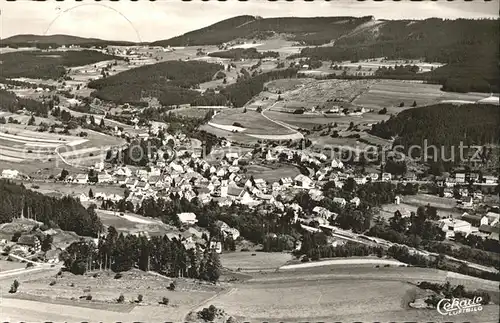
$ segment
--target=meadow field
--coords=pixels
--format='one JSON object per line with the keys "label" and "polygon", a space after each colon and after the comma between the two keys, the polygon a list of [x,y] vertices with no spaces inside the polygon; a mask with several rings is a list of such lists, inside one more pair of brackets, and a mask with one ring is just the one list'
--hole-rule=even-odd
{"label": "meadow field", "polygon": [[402,211],[405,210],[416,213],[419,206],[424,206],[428,204],[437,208],[437,214],[441,217],[446,217],[450,216],[454,218],[461,218],[463,213],[453,207],[444,205],[439,203],[434,203],[430,201],[423,203],[417,203],[418,198],[414,199],[408,196],[404,196],[404,201],[398,205],[394,204],[389,204],[383,205],[378,215],[382,216],[387,222],[391,217],[393,217],[395,212],[398,210]]}
{"label": "meadow field", "polygon": [[0,273],[3,272],[11,270],[19,269],[27,267],[26,266],[26,264],[20,262],[10,261],[6,260],[7,257],[0,257]]}
{"label": "meadow field", "polygon": [[[209,302],[241,320],[252,321],[282,322],[305,321],[313,320],[320,321],[331,321],[374,320],[391,321],[404,319],[412,321],[433,320],[441,321],[442,315],[435,310],[416,310],[408,307],[408,303],[414,299],[418,292],[417,288],[414,284],[420,281],[431,281],[443,283],[449,279],[446,273],[437,270],[411,267],[382,267],[328,266],[286,271],[252,273],[253,278],[233,287],[228,293],[222,294]],[[498,318],[497,305],[484,306],[482,313],[464,314],[463,319],[476,321],[485,318],[484,322],[495,322]],[[498,285],[474,283],[476,285],[465,285],[470,288],[481,286],[484,289],[498,293]]]}
{"label": "meadow field", "polygon": [[[109,147],[122,144],[124,140],[97,132],[89,130],[81,129],[74,130],[75,132],[84,131],[88,134],[85,138],[74,135],[64,135],[57,133],[41,132],[37,131],[37,126],[29,126],[22,124],[9,124],[2,125],[0,132],[0,165],[7,168],[7,163],[11,164],[22,164],[20,171],[28,164],[33,163],[40,165],[49,164],[54,161],[61,164],[61,166],[74,167],[78,168],[92,166],[97,162],[103,160]],[[34,124],[44,121],[37,117]]]}
{"label": "meadow field", "polygon": [[214,127],[210,125],[206,124],[199,126],[199,130],[203,130],[209,133],[211,133],[221,138],[225,138],[228,140],[232,142],[236,142],[246,144],[256,144],[258,141],[258,139],[254,137],[249,136],[241,132],[233,132]]}
{"label": "meadow field", "polygon": [[[391,321],[403,319],[409,321],[442,321],[442,316],[435,309],[418,310],[409,308],[408,304],[424,292],[416,287],[417,283],[423,281],[442,283],[463,284],[466,289],[478,289],[492,292],[494,302],[498,302],[498,283],[464,276],[459,277],[437,269],[393,266],[386,267],[373,265],[357,266],[344,264],[313,267],[303,266],[299,268],[283,270],[277,268],[291,260],[290,254],[278,253],[244,252],[235,252],[221,254],[222,265],[233,272],[224,271],[221,283],[214,285],[183,278],[168,278],[157,274],[143,272],[135,269],[122,273],[123,277],[114,280],[114,273],[107,271],[92,271],[82,275],[74,275],[68,272],[57,275],[57,268],[25,274],[20,277],[21,285],[17,294],[2,293],[0,308],[4,318],[28,320],[88,320],[97,315],[99,319],[153,321],[183,321],[188,313],[213,304],[240,321],[290,322],[295,321],[334,321],[369,320]],[[498,322],[498,304],[484,306],[481,312],[462,315],[461,319],[476,322]],[[0,274],[0,288],[7,288],[12,279],[2,279]],[[169,306],[158,304],[164,296],[169,299]],[[116,301],[119,295],[125,296],[125,302],[119,305]],[[165,288],[175,281],[176,291],[170,291]],[[143,303],[134,302],[139,294],[143,295]],[[228,276],[237,277],[236,281],[226,283]],[[90,294],[93,300],[79,299]],[[238,267],[243,274],[236,273]],[[23,315],[19,315],[19,309],[23,310]]]}
{"label": "meadow field", "polygon": [[294,257],[288,253],[251,252],[246,252],[242,251],[240,252],[223,253],[220,257],[222,266],[230,270],[234,271],[249,272],[263,270],[275,270],[289,261]]}
{"label": "meadow field", "polygon": [[[309,110],[313,108],[329,108],[329,105],[344,105],[349,108],[349,103],[366,91],[376,81],[372,80],[343,80],[339,79],[321,80],[317,80],[309,78],[304,79],[295,79],[274,81],[265,85],[271,90],[281,92],[280,96],[283,100],[274,105],[270,110],[281,111],[286,110],[293,111],[299,108],[305,108]],[[343,102],[327,104],[329,101],[333,101],[336,99]]]}
{"label": "meadow field", "polygon": [[278,182],[282,178],[289,177],[293,178],[301,172],[295,166],[284,164],[274,164],[269,166],[259,165],[251,165],[247,166],[247,176],[252,176],[255,178],[261,178],[271,183],[274,182]]}
{"label": "meadow field", "polygon": [[118,212],[102,210],[95,210],[98,216],[105,227],[114,226],[117,231],[126,234],[133,234],[146,232],[151,236],[161,236],[178,230],[165,224],[157,219],[147,218],[136,214],[126,213],[123,216]]}
{"label": "meadow field", "polygon": [[379,110],[385,107],[388,109],[388,113],[396,113],[404,109],[398,107],[402,101],[404,104],[404,108],[410,108],[414,101],[420,106],[435,104],[445,100],[454,100],[477,101],[490,95],[483,93],[460,93],[444,92],[440,90],[441,86],[434,84],[427,84],[411,81],[389,80],[378,80],[370,86],[368,91],[365,92],[353,101],[354,104]]}
{"label": "meadow field", "polygon": [[[175,279],[176,291],[170,291],[166,288],[175,280],[163,276],[150,274],[135,269],[122,274],[122,278],[114,279],[114,273],[106,271],[96,272],[90,272],[84,275],[74,275],[68,272],[63,272],[62,276],[42,274],[23,276],[18,293],[14,294],[2,293],[2,298],[0,304],[0,310],[3,319],[30,321],[89,321],[94,317],[104,321],[124,321],[132,319],[138,321],[182,321],[191,308],[199,304],[222,290],[222,288],[185,279]],[[119,305],[116,301],[120,294],[125,296],[125,302]],[[169,305],[159,304],[163,297],[168,297]],[[144,301],[139,304],[134,302],[141,293]],[[78,298],[91,294],[92,300],[83,300]],[[48,284],[55,281],[53,285]]]}
{"label": "meadow field", "polygon": [[228,126],[233,126],[234,123],[240,123],[244,129],[244,134],[263,135],[285,135],[295,133],[265,118],[259,113],[255,111],[248,110],[244,114],[244,108],[235,108],[233,109],[226,109],[217,114],[211,121],[211,123]]}

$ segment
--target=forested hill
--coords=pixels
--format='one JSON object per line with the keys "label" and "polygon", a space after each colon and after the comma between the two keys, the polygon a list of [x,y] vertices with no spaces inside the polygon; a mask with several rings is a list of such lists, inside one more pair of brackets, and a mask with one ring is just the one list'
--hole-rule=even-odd
{"label": "forested hill", "polygon": [[131,46],[136,44],[132,42],[122,41],[113,41],[94,38],[86,38],[68,35],[59,34],[51,35],[20,34],[3,39],[0,42],[0,47],[9,47],[13,48],[24,47],[29,47],[46,48],[50,47],[54,48],[62,46],[78,45],[82,47],[101,46],[106,46],[110,45],[117,46]]}
{"label": "forested hill", "polygon": [[200,93],[192,89],[201,83],[210,81],[217,72],[224,68],[221,65],[194,61],[168,61],[144,66],[121,72],[112,76],[92,81],[88,85],[88,87],[97,90],[92,94],[100,99],[122,103],[141,104],[142,98],[149,97],[157,97],[161,104],[167,106],[188,103],[195,98],[199,97]]}
{"label": "forested hill", "polygon": [[319,45],[327,43],[353,30],[364,23],[373,20],[371,16],[358,18],[354,17],[324,17],[302,18],[291,17],[273,18],[264,18],[246,15],[234,17],[200,29],[170,39],[154,42],[150,45],[157,46],[183,46],[216,45],[242,38],[247,39],[264,39],[275,34],[286,34],[289,40],[293,41],[302,42],[309,45]]}
{"label": "forested hill", "polygon": [[412,144],[423,148],[425,139],[428,147],[432,145],[439,147],[445,147],[449,154],[450,148],[455,147],[455,154],[459,154],[459,146],[462,141],[464,146],[471,145],[482,145],[500,142],[500,129],[499,125],[500,113],[498,106],[488,105],[467,104],[458,106],[450,104],[439,104],[424,107],[405,110],[386,121],[373,125],[370,133],[377,136],[388,139],[396,137],[395,144],[403,145],[406,151]]}
{"label": "forested hill", "polygon": [[334,46],[309,48],[304,48],[298,56],[309,57],[316,59],[338,61],[347,60],[354,61],[379,57],[385,57],[389,59],[423,59],[428,62],[438,62],[448,64],[429,73],[424,77],[429,81],[442,84],[444,90],[464,92],[472,91],[491,92],[499,92],[499,73],[499,24],[500,20],[468,20],[464,19],[448,20],[433,18],[420,21],[401,20],[397,21],[380,21],[357,31],[352,32],[336,40]]}
{"label": "forested hill", "polygon": [[72,231],[82,236],[90,236],[97,237],[98,232],[102,230],[102,224],[96,213],[92,208],[86,209],[81,205],[79,201],[69,197],[65,197],[60,199],[46,196],[40,193],[26,189],[23,185],[19,185],[5,180],[0,180],[0,223],[4,223],[12,221],[12,219],[20,216],[23,210],[26,217],[29,211],[30,217],[42,222],[51,227],[58,227],[63,230]]}

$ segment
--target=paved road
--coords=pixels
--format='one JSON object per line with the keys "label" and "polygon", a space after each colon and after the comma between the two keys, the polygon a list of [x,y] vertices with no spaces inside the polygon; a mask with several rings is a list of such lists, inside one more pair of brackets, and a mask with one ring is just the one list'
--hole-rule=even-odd
{"label": "paved road", "polygon": [[[261,111],[261,115],[268,120],[274,123],[291,131],[294,132],[294,135],[287,135],[285,136],[290,136],[291,139],[302,139],[304,138],[303,134],[296,130],[296,127],[295,127],[284,122],[275,120],[265,115],[264,112],[274,107],[279,101],[276,101],[275,103],[270,106],[267,107]],[[275,136],[280,138],[278,139],[283,139],[280,137],[284,137],[284,135]]]}
{"label": "paved road", "polygon": [[9,254],[8,257],[14,258],[20,261],[23,261],[27,263],[31,263],[35,266],[28,268],[21,268],[0,272],[0,280],[6,279],[12,277],[16,277],[21,276],[35,272],[47,271],[47,272],[61,269],[63,265],[62,263],[58,263],[54,264],[46,263],[35,262],[20,256],[12,254]]}

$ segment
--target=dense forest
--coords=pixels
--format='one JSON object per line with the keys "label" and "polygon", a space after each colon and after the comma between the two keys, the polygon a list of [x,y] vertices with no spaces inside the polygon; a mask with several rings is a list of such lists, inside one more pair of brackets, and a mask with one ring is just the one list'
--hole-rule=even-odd
{"label": "dense forest", "polygon": [[242,107],[254,96],[261,92],[264,88],[264,84],[272,80],[279,79],[296,77],[297,73],[297,69],[287,69],[283,70],[280,70],[264,73],[253,77],[241,79],[236,83],[230,85],[220,91],[220,93],[226,97],[230,101],[234,107]]}
{"label": "dense forest", "polygon": [[[473,145],[482,145],[490,143],[498,143],[500,139],[500,129],[497,124],[500,119],[500,111],[499,106],[467,104],[458,106],[451,104],[439,104],[430,106],[411,109],[402,112],[386,121],[373,125],[369,133],[387,139],[397,137],[393,145],[402,145],[406,151],[410,146],[415,145],[422,147],[434,145],[438,147],[446,147],[446,156],[450,156],[451,147],[454,147],[456,155],[462,141],[464,146]],[[413,157],[419,157],[421,151],[415,148]]]}
{"label": "dense forest", "polygon": [[79,201],[69,196],[60,198],[49,197],[37,192],[26,189],[23,185],[19,185],[5,180],[0,180],[0,223],[10,222],[14,218],[18,217],[23,213],[25,217],[29,217],[44,223],[50,227],[58,227],[63,230],[73,231],[79,235],[97,237],[98,232],[102,229],[102,225],[98,217],[93,208],[86,209],[81,205]]}
{"label": "dense forest", "polygon": [[250,48],[246,49],[240,48],[231,49],[226,51],[215,52],[208,54],[208,56],[215,57],[225,58],[234,60],[247,59],[260,59],[269,57],[272,58],[279,58],[279,53],[274,51],[258,52],[256,48]]}
{"label": "dense forest", "polygon": [[488,92],[498,92],[500,83],[498,62],[499,52],[499,29],[498,20],[445,20],[434,18],[421,21],[385,21],[371,29],[336,39],[335,46],[327,47],[304,48],[298,56],[309,57],[322,60],[341,61],[345,60],[356,61],[373,58],[382,57],[389,59],[423,59],[428,62],[440,62],[448,65],[423,74],[421,77],[431,82],[442,84],[443,90],[463,92],[473,91]]}
{"label": "dense forest", "polygon": [[50,109],[54,106],[54,100],[49,100],[42,102],[28,98],[24,98],[18,97],[12,92],[6,90],[0,89],[0,111],[15,112],[20,109],[25,109],[31,112],[36,116],[47,117]]}
{"label": "dense forest", "polygon": [[188,103],[202,94],[192,89],[200,83],[210,81],[216,73],[223,68],[221,65],[202,62],[165,61],[165,62],[143,66],[123,72],[117,74],[112,76],[90,82],[88,87],[98,90],[92,94],[100,99],[122,103],[139,103],[143,97],[157,97],[162,105],[168,106]]}
{"label": "dense forest", "polygon": [[53,51],[49,52],[39,51],[20,51],[0,54],[0,60],[2,63],[2,76],[8,78],[17,78],[22,77],[40,79],[58,79],[64,76],[66,73],[65,67],[69,67],[80,66],[108,60],[122,60],[122,58],[116,56],[104,54],[93,50],[82,50],[80,51]]}
{"label": "dense forest", "polygon": [[61,256],[66,268],[75,274],[82,274],[91,269],[108,268],[116,272],[122,272],[127,271],[136,266],[140,269],[146,271],[154,271],[172,277],[187,277],[216,282],[220,275],[222,267],[217,253],[208,249],[203,250],[198,246],[194,249],[186,250],[181,241],[181,237],[170,239],[166,236],[155,236],[148,240],[145,236],[126,235],[119,234],[113,226],[108,228],[107,234],[99,237],[98,245],[94,246],[91,242],[83,241],[75,242],[69,246]]}
{"label": "dense forest", "polygon": [[262,91],[266,82],[277,79],[297,77],[297,69],[278,70],[251,76],[245,70],[236,82],[222,89],[218,92],[208,90],[203,94],[190,88],[196,87],[200,83],[208,81],[221,69],[222,65],[199,62],[166,61],[166,62],[141,67],[117,74],[110,77],[90,82],[89,87],[97,90],[92,94],[100,99],[122,103],[140,104],[141,97],[157,97],[162,105],[169,106],[182,104],[201,105],[224,105],[231,104],[236,107],[240,107],[247,103],[251,98]]}
{"label": "dense forest", "polygon": [[310,45],[319,45],[328,43],[364,23],[370,21],[373,17],[370,16],[358,18],[352,17],[325,17],[303,18],[290,17],[274,18],[265,18],[250,16],[247,15],[230,18],[204,28],[186,33],[186,34],[169,39],[153,42],[151,46],[182,46],[209,45],[226,43],[241,38],[254,39],[264,39],[275,34],[287,34],[289,40],[300,42]]}

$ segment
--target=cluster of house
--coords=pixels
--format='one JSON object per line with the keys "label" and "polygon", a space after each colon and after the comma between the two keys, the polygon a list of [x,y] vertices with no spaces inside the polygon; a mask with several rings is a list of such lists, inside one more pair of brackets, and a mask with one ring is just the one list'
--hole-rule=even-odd
{"label": "cluster of house", "polygon": [[490,175],[480,175],[479,173],[471,172],[466,173],[456,173],[452,176],[437,181],[438,186],[448,188],[452,188],[457,185],[465,185],[472,184],[473,188],[477,190],[489,193],[493,192],[498,184],[499,184],[499,180],[498,176]]}
{"label": "cluster of house", "polygon": [[484,239],[486,238],[499,241],[500,224],[499,220],[500,218],[500,214],[496,212],[490,211],[484,215],[480,215],[464,213],[460,219],[446,218],[440,220],[440,227],[446,234],[446,238],[453,238],[458,231],[466,237],[470,235],[474,235]]}
{"label": "cluster of house", "polygon": [[2,178],[9,179],[15,179],[19,177],[20,173],[18,170],[7,169],[3,169],[1,175],[0,175]]}

